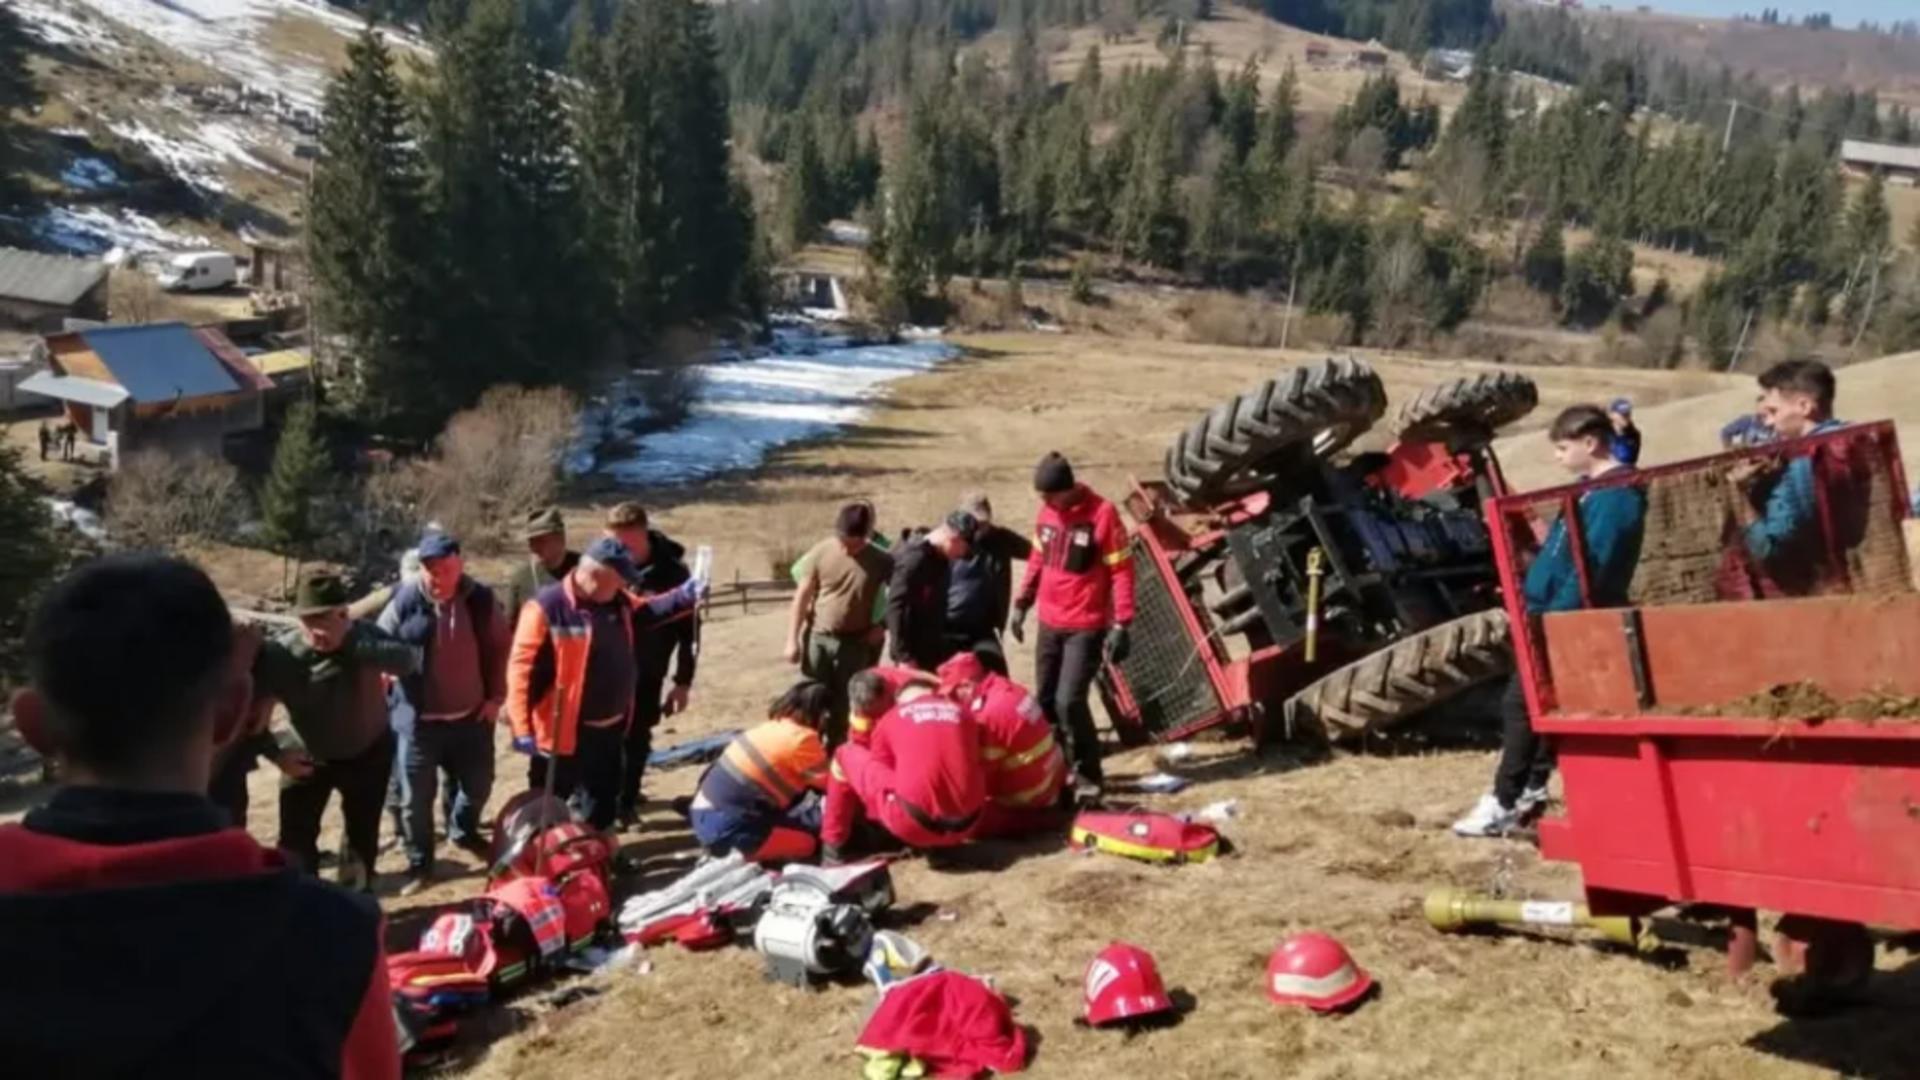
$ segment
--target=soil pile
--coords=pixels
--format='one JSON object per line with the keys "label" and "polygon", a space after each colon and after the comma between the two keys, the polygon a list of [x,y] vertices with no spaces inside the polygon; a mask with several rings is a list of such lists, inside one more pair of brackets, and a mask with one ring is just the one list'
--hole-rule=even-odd
{"label": "soil pile", "polygon": [[1920,720],[1920,696],[1882,689],[1840,700],[1811,680],[1776,685],[1757,693],[1718,705],[1681,709],[1682,715],[1741,717],[1760,717],[1769,719],[1815,721],[1829,719],[1873,720]]}

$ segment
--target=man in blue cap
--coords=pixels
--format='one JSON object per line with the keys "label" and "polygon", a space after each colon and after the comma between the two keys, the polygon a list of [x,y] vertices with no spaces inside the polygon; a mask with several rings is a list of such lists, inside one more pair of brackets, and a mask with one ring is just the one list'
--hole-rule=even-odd
{"label": "man in blue cap", "polygon": [[488,843],[480,834],[480,816],[491,793],[495,771],[495,730],[505,698],[505,666],[509,632],[490,589],[465,574],[459,541],[444,531],[429,529],[418,543],[419,573],[400,584],[378,618],[379,628],[422,652],[420,671],[400,679],[410,709],[394,709],[402,835],[409,866],[402,896],[416,893],[431,883],[435,848],[434,804],[441,774],[446,775],[446,832],[451,843],[488,862]]}
{"label": "man in blue cap", "polygon": [[1632,420],[1633,407],[1629,398],[1619,397],[1611,402],[1608,417],[1614,430],[1612,445],[1613,460],[1630,467],[1636,467],[1641,453],[1641,434]]}
{"label": "man in blue cap", "polygon": [[517,749],[530,754],[529,787],[551,786],[554,795],[572,800],[576,811],[596,829],[607,830],[615,821],[626,733],[633,717],[637,673],[635,635],[696,606],[705,593],[705,583],[696,577],[659,596],[643,599],[635,590],[645,583],[627,548],[612,536],[596,539],[565,578],[542,588],[520,614],[510,653],[507,676],[507,709]]}

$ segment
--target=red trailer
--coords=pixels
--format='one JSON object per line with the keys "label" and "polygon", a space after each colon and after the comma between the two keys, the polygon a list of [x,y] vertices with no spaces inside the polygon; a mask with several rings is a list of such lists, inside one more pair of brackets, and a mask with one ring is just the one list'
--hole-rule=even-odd
{"label": "red trailer", "polygon": [[[1920,715],[1920,596],[1914,593],[1900,525],[1909,508],[1893,425],[1880,423],[1549,491],[1502,497],[1487,510],[1509,613],[1518,663],[1534,729],[1555,739],[1564,788],[1565,814],[1540,823],[1542,854],[1578,864],[1595,914],[1642,915],[1675,903],[1719,905],[1734,915],[1730,963],[1738,970],[1752,963],[1755,908],[1782,913],[1788,953],[1815,969],[1860,971],[1872,954],[1864,925],[1920,930]],[[1532,540],[1552,515],[1577,522],[1576,500],[1593,486],[1640,486],[1649,497],[1646,534],[1628,608],[1525,616],[1521,584]],[[1790,566],[1758,559],[1731,500],[1749,497],[1758,510],[1793,468],[1813,480],[1813,500]],[[1770,471],[1749,494],[1726,482],[1730,467],[1748,458],[1764,461]],[[1585,550],[1576,526],[1569,543],[1586,589]]]}

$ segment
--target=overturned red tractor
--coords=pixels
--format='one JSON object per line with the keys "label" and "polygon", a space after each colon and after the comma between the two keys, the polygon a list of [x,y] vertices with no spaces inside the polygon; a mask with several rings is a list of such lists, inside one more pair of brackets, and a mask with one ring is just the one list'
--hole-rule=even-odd
{"label": "overturned red tractor", "polygon": [[1482,503],[1507,490],[1490,442],[1496,430],[1527,415],[1538,404],[1535,384],[1516,372],[1483,373],[1428,389],[1398,409],[1387,451],[1345,453],[1389,411],[1380,377],[1361,360],[1339,357],[1296,370],[1221,404],[1178,436],[1167,452],[1164,482],[1138,483],[1123,504],[1136,525],[1137,610],[1131,655],[1102,672],[1101,690],[1119,736],[1127,743],[1176,740],[1225,723],[1246,723],[1258,739],[1286,737],[1325,744],[1360,741],[1406,723],[1511,670],[1512,655]]}

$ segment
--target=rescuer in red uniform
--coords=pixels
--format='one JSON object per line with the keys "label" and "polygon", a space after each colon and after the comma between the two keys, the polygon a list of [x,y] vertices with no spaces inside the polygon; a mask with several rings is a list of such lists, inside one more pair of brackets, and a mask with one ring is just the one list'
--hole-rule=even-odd
{"label": "rescuer in red uniform", "polygon": [[989,800],[975,833],[976,837],[1015,836],[1062,827],[1067,821],[1058,804],[1068,773],[1064,755],[1038,701],[1026,688],[988,669],[980,656],[967,651],[948,660],[939,670],[943,693],[969,711],[981,728],[982,754]]}
{"label": "rescuer in red uniform", "polygon": [[[870,746],[850,742],[834,751],[822,825],[823,861],[830,865],[841,861],[862,818],[873,821],[906,844],[921,849],[950,847],[965,843],[972,836],[986,801],[986,782],[982,765],[980,728],[965,709],[918,683],[907,686],[871,732]],[[848,688],[853,709],[870,715],[879,711],[873,705],[893,693],[879,674],[869,671],[855,675]]]}
{"label": "rescuer in red uniform", "polygon": [[1068,459],[1054,451],[1039,461],[1033,485],[1044,503],[1038,517],[1034,547],[1015,606],[1011,630],[1016,641],[1024,641],[1024,622],[1037,601],[1039,609],[1039,634],[1036,646],[1036,695],[1067,752],[1076,776],[1076,796],[1083,801],[1097,801],[1103,777],[1099,744],[1087,696],[1102,661],[1121,663],[1130,651],[1129,627],[1134,615],[1134,581],[1129,539],[1113,505],[1076,481]]}

